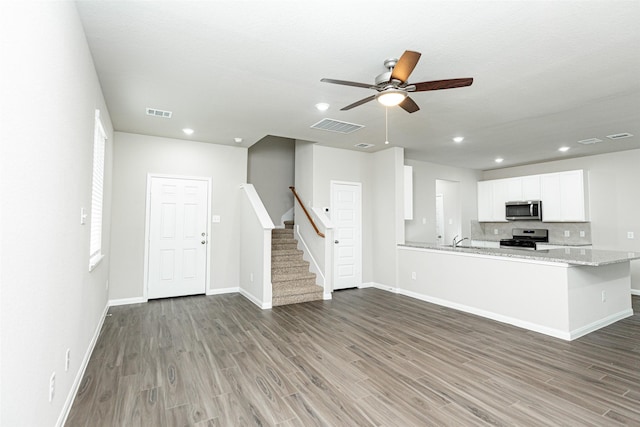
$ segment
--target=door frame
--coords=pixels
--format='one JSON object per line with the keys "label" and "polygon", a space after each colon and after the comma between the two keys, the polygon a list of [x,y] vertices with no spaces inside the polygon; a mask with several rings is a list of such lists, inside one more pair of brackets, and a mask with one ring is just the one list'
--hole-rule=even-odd
{"label": "door frame", "polygon": [[[143,300],[148,303],[149,269],[149,249],[150,225],[151,203],[151,185],[152,179],[157,178],[205,181],[207,185],[207,200],[206,205],[207,209],[206,216],[206,228],[207,238],[211,244],[211,217],[212,195],[212,177],[189,176],[168,174],[147,173],[146,198],[145,228],[144,247],[144,263],[143,286]],[[211,268],[210,253],[210,244],[207,244],[205,250],[205,295],[210,287]]]}
{"label": "door frame", "polygon": [[[358,288],[362,287],[363,254],[362,225],[363,212],[362,187],[362,183],[346,181],[330,180],[330,211],[333,215],[335,205],[334,196],[334,185],[348,185],[355,186],[359,193],[359,203],[358,212],[359,216],[358,221],[358,233],[359,235],[356,258],[357,265],[355,277],[356,277],[356,287]],[[336,281],[336,265],[337,259],[336,250],[332,250],[332,255],[331,265],[332,273],[332,287],[331,291],[333,292]],[[332,218],[332,222],[334,226],[334,238],[337,238],[337,227],[336,223]]]}

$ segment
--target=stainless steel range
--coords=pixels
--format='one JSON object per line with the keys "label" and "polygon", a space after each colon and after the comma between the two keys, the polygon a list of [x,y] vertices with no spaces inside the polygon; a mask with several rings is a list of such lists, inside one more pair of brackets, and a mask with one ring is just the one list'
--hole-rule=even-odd
{"label": "stainless steel range", "polygon": [[532,229],[514,228],[512,231],[512,239],[504,239],[500,240],[500,247],[503,248],[537,250],[537,243],[544,243],[548,242],[548,229]]}

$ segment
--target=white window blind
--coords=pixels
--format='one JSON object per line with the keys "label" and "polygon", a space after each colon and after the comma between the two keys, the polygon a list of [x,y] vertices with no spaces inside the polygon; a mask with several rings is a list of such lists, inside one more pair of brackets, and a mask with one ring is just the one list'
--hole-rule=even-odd
{"label": "white window blind", "polygon": [[92,189],[90,233],[90,271],[102,258],[102,227],[103,205],[104,171],[106,134],[102,125],[100,118],[100,111],[96,109],[95,116],[93,156],[93,168]]}

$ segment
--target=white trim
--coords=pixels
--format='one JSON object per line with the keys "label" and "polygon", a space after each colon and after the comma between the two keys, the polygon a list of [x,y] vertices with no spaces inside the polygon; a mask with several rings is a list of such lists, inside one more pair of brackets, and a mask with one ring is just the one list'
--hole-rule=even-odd
{"label": "white trim", "polygon": [[56,427],[61,427],[65,424],[82,380],[101,331],[109,308],[109,304],[107,304],[104,309],[93,336],[86,351],[68,394],[61,412],[56,423]]}
{"label": "white trim", "polygon": [[228,287],[230,288],[211,289],[207,290],[206,295],[208,296],[219,295],[223,294],[236,293],[240,292],[240,288],[238,287]]}
{"label": "white trim", "polygon": [[257,306],[264,310],[265,309],[271,309],[272,307],[272,303],[271,301],[267,302],[263,302],[245,290],[240,288],[239,293]]}
{"label": "white trim", "polygon": [[360,289],[371,288],[374,288],[394,293],[398,293],[398,288],[374,282],[368,282],[363,284],[357,287]]}
{"label": "white trim", "polygon": [[303,251],[303,259],[310,263],[310,271],[316,274],[316,277],[320,280],[316,280],[316,284],[324,288],[325,281],[325,277],[319,266],[317,262],[313,256],[305,241],[299,231],[299,226],[300,225],[296,224],[295,231],[296,236],[299,243],[302,247],[298,247]]}
{"label": "white trim", "polygon": [[[363,226],[363,203],[362,184],[361,182],[357,182],[334,180],[330,180],[330,209],[331,213],[335,210],[334,191],[334,185],[346,185],[358,187],[359,197],[359,201],[358,212],[359,216],[358,221],[358,237],[359,243],[356,249],[356,262],[354,266],[356,269],[356,286],[359,287],[362,283],[363,257],[363,234],[362,230]],[[336,260],[335,251],[332,251],[333,255],[333,259],[330,260],[331,264],[332,278],[332,288],[335,289],[336,275]],[[335,223],[331,219],[333,228],[337,229]]]}
{"label": "white trim", "polygon": [[177,179],[206,181],[207,185],[207,208],[206,231],[209,242],[205,247],[206,252],[205,257],[206,261],[205,284],[205,295],[211,285],[211,237],[212,195],[212,177],[206,177],[175,175],[169,174],[147,173],[145,225],[144,248],[143,289],[143,294],[142,298],[146,301],[148,300],[148,285],[149,277],[148,273],[149,265],[149,244],[150,228],[151,198],[151,182],[153,178]]}
{"label": "white trim", "polygon": [[367,288],[371,287],[398,294],[464,312],[472,314],[525,329],[568,341],[574,340],[580,337],[606,326],[633,315],[633,310],[629,309],[618,313],[615,313],[605,318],[571,331],[567,332],[560,330],[546,327],[519,319],[502,315],[442,299],[429,296],[415,292],[392,287],[373,282],[368,282],[359,288]]}
{"label": "white trim", "polygon": [[640,296],[640,290],[638,289],[631,289],[631,295],[635,295]]}
{"label": "white trim", "polygon": [[129,298],[117,299],[110,300],[108,301],[109,307],[125,305],[144,303],[148,302],[148,300],[142,297],[133,297]]}
{"label": "white trim", "polygon": [[597,330],[604,327],[612,324],[618,321],[631,316],[634,314],[632,309],[630,308],[617,313],[615,313],[605,318],[584,326],[575,330],[569,332],[570,337],[569,340],[573,340]]}

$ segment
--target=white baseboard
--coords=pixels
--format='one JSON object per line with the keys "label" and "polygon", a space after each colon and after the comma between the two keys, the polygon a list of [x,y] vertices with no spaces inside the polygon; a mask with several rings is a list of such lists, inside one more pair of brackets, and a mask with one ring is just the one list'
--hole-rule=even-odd
{"label": "white baseboard", "polygon": [[250,301],[262,309],[271,309],[272,307],[272,302],[263,302],[245,290],[240,288],[238,292]]}
{"label": "white baseboard", "polygon": [[604,327],[612,324],[618,321],[631,316],[634,314],[632,309],[628,309],[618,313],[613,314],[605,318],[584,326],[575,330],[570,331],[570,340],[573,340],[597,330]]}
{"label": "white baseboard", "polygon": [[397,288],[379,283],[373,282],[366,282],[357,287],[361,289],[366,288],[371,288],[371,287],[387,291],[394,293],[398,293],[398,289]]}
{"label": "white baseboard", "polygon": [[68,417],[71,408],[75,399],[78,390],[85,373],[87,367],[91,356],[99,336],[110,305],[108,303],[104,309],[102,315],[80,365],[79,369],[74,380],[71,388],[68,394],[59,417],[56,423],[56,427],[63,427]]}
{"label": "white baseboard", "polygon": [[635,295],[640,296],[640,289],[631,289],[631,295]]}
{"label": "white baseboard", "polygon": [[210,296],[215,295],[225,294],[232,293],[236,293],[240,292],[240,288],[238,287],[231,287],[227,288],[211,289],[207,290],[206,295]]}
{"label": "white baseboard", "polygon": [[133,304],[144,303],[148,302],[148,300],[142,297],[132,297],[134,298],[129,298],[117,299],[109,300],[108,305],[109,307],[116,306]]}

